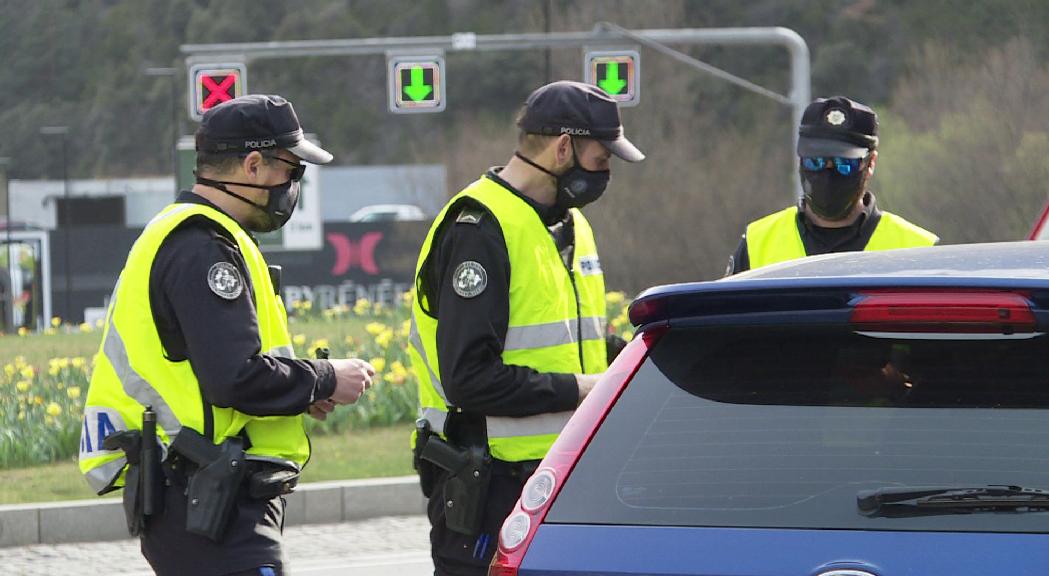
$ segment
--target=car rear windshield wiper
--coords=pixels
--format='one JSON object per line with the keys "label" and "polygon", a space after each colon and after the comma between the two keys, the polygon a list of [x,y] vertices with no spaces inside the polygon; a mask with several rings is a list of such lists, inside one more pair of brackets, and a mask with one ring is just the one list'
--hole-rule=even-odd
{"label": "car rear windshield wiper", "polygon": [[857,495],[857,506],[861,514],[873,517],[896,517],[941,514],[956,514],[1004,510],[1015,511],[1034,511],[1049,510],[1049,490],[1002,485],[988,485],[973,487],[942,487],[930,486],[894,487],[859,491]]}

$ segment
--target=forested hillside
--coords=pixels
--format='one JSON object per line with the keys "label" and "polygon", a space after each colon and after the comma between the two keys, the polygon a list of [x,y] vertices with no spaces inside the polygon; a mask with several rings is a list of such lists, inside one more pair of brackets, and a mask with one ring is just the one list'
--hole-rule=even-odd
{"label": "forested hillside", "polygon": [[[172,139],[171,98],[177,94],[182,135],[194,130],[185,113],[186,83],[179,46],[188,43],[439,35],[470,31],[480,34],[584,30],[605,19],[630,28],[786,26],[802,34],[811,49],[813,95],[843,94],[875,106],[882,118],[882,151],[873,187],[882,205],[940,234],[946,243],[1022,238],[1045,200],[1049,161],[1049,2],[1034,0],[935,1],[839,0],[301,0],[0,0],[0,126],[0,156],[11,157],[11,178],[58,178],[57,141],[40,135],[41,125],[69,125],[70,174],[77,178],[168,174]],[[654,283],[718,277],[746,222],[791,202],[794,165],[789,109],[689,69],[655,52],[642,49],[642,103],[623,113],[628,133],[650,156],[640,167],[616,163],[608,196],[591,211],[612,287],[635,290]],[[394,116],[386,112],[385,63],[382,57],[277,59],[248,62],[250,91],[279,93],[291,99],[304,122],[344,164],[445,163],[453,191],[512,152],[511,117],[531,89],[548,80],[580,77],[580,50],[546,52],[448,53],[448,110],[438,115]],[[691,48],[692,55],[782,93],[788,90],[787,55],[777,48]],[[178,78],[146,76],[149,66],[180,67]]]}

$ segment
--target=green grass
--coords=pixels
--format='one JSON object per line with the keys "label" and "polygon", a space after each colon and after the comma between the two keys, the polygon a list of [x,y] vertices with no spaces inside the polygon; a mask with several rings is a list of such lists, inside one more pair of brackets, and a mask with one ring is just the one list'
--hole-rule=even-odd
{"label": "green grass", "polygon": [[412,424],[404,424],[395,426],[358,430],[350,430],[343,433],[311,436],[313,454],[304,472],[302,480],[308,482],[362,478],[401,476],[414,474],[409,443]]}
{"label": "green grass", "polygon": [[51,358],[60,357],[76,357],[91,358],[97,353],[101,342],[102,332],[99,328],[84,332],[60,329],[50,334],[31,334],[24,336],[9,334],[0,336],[0,364],[10,363],[18,356],[24,357],[27,364],[46,369]]}
{"label": "green grass", "polygon": [[[303,476],[302,482],[309,482],[409,475],[413,473],[408,440],[411,429],[410,424],[363,430],[353,430],[338,434],[312,436],[313,454]],[[0,470],[0,504],[10,504],[96,498],[81,475],[74,460],[28,468]]]}

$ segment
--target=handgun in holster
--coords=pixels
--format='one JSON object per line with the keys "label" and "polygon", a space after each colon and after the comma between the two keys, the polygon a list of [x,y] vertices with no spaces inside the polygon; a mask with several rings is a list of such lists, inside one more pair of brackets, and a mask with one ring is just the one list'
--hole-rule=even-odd
{"label": "handgun in holster", "polygon": [[143,411],[142,430],[124,430],[108,435],[103,441],[103,449],[108,450],[120,450],[124,452],[127,465],[123,495],[123,505],[127,527],[130,535],[138,536],[146,530],[149,517],[163,513],[164,476],[160,466],[159,446],[156,435],[156,414],[149,405]]}
{"label": "handgun in holster", "polygon": [[420,478],[420,487],[425,498],[430,499],[437,479],[437,471],[433,464],[427,461],[422,461],[422,454],[429,439],[434,436],[429,421],[424,418],[418,418],[415,424],[416,429],[415,440],[415,444],[413,450],[413,466]]}
{"label": "handgun in holster", "polygon": [[238,437],[230,438],[217,445],[195,430],[183,426],[170,446],[173,451],[196,466],[196,470],[188,476],[186,523],[186,531],[206,537],[216,542],[220,541],[225,531],[247,472],[247,467],[242,439]]}
{"label": "handgun in holster", "polygon": [[444,484],[445,520],[447,527],[453,531],[472,536],[480,533],[491,475],[491,459],[486,446],[474,446],[463,448],[452,445],[437,435],[430,435],[421,451],[421,458],[436,465],[448,472],[448,477]]}

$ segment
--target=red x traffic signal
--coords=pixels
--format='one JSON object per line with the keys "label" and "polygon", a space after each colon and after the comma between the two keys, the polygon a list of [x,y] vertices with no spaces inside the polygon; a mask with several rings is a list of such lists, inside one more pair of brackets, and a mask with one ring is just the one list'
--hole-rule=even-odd
{"label": "red x traffic signal", "polygon": [[246,72],[244,64],[228,64],[224,65],[206,64],[192,66],[190,73],[191,78],[190,89],[190,115],[195,121],[200,121],[204,113],[210,108],[223,102],[240,96],[246,93]]}

